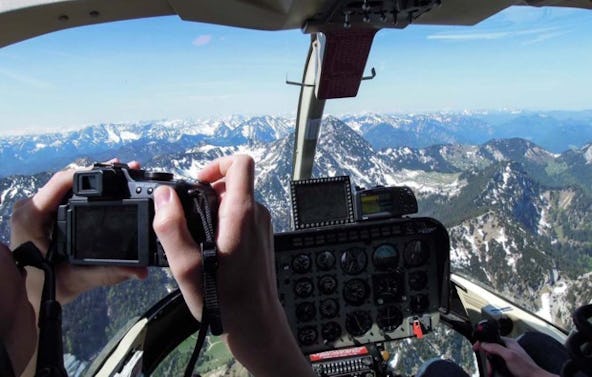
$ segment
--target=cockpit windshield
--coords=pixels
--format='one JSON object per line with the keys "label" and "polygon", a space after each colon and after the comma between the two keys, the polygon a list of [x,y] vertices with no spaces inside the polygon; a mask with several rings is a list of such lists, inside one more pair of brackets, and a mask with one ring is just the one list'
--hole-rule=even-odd
{"label": "cockpit windshield", "polygon": [[[365,77],[375,68],[376,77],[362,81],[357,97],[328,100],[320,126],[312,177],[349,175],[353,186],[369,189],[378,186],[408,186],[417,197],[418,215],[437,219],[446,227],[450,238],[451,272],[472,281],[562,329],[571,329],[570,313],[578,306],[592,301],[592,113],[592,77],[589,73],[592,56],[592,11],[557,8],[511,7],[473,26],[441,26],[411,25],[403,29],[385,29],[376,33],[365,69]],[[171,172],[179,178],[191,179],[207,161],[226,154],[247,153],[255,158],[257,200],[269,207],[276,233],[291,231],[290,189],[299,88],[285,81],[300,83],[311,37],[298,30],[260,31],[181,21],[178,17],[168,16],[72,28],[0,48],[0,240],[10,242],[10,215],[15,202],[36,192],[53,173],[69,165],[83,166],[117,157],[124,161],[138,160],[144,169]],[[69,375],[79,376],[123,326],[177,288],[168,269],[151,268],[149,277],[86,293],[64,308],[64,347]],[[424,360],[445,353],[471,373],[479,375],[469,342],[442,325],[429,335],[429,342],[414,338],[389,344],[390,364],[397,372],[411,375]],[[211,337],[197,369],[203,376],[246,375],[219,338]],[[195,339],[183,343],[156,370],[153,375],[181,375]]]}

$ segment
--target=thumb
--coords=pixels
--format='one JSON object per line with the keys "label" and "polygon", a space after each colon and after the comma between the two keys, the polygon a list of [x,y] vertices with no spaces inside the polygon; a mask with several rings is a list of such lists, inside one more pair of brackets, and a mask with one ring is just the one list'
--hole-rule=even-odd
{"label": "thumb", "polygon": [[160,186],[154,191],[155,214],[153,225],[154,230],[165,252],[172,274],[177,282],[187,304],[194,317],[199,320],[201,316],[202,307],[201,260],[200,251],[188,230],[183,208],[177,195],[173,189],[167,186]]}

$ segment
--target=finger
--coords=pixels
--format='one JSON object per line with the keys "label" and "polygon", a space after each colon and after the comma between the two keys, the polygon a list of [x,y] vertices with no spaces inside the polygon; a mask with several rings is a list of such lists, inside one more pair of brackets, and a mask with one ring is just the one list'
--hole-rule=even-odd
{"label": "finger", "polygon": [[234,158],[234,156],[223,156],[225,157],[218,158],[208,164],[198,172],[198,179],[204,181],[212,183],[226,176],[226,173]]}
{"label": "finger", "polygon": [[481,345],[481,350],[485,351],[485,352],[493,354],[498,355],[505,359],[509,356],[509,352],[510,352],[507,348],[501,345],[494,343],[488,343],[482,342]]}
{"label": "finger", "polygon": [[226,191],[226,184],[224,180],[225,179],[222,179],[217,181],[212,184],[212,187],[217,194],[220,200],[221,201],[222,201]]}
{"label": "finger", "polygon": [[505,337],[501,337],[502,342],[503,341],[507,348],[516,348],[514,347],[522,348],[518,345],[520,344],[513,338]]}
{"label": "finger", "polygon": [[210,182],[214,182],[222,178],[226,178],[226,191],[231,192],[239,198],[253,199],[254,175],[254,161],[250,156],[244,155],[235,155],[220,158],[207,165],[199,174],[199,179]]}
{"label": "finger", "polygon": [[154,192],[155,214],[153,225],[155,232],[165,251],[170,268],[193,315],[199,320],[201,316],[202,304],[201,265],[201,257],[199,249],[188,230],[182,206],[174,190],[167,186],[161,186]]}
{"label": "finger", "polygon": [[132,169],[140,169],[140,167],[141,167],[139,162],[137,161],[132,161],[128,163],[128,167]]}
{"label": "finger", "polygon": [[33,204],[41,213],[46,214],[54,212],[60,203],[72,186],[74,171],[74,169],[70,169],[61,171],[53,175],[49,181],[33,196],[32,200]]}

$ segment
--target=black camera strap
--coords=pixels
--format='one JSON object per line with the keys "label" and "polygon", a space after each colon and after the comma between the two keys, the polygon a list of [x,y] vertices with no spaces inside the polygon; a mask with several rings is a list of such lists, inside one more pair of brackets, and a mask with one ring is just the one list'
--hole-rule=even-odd
{"label": "black camera strap", "polygon": [[56,299],[55,276],[53,265],[46,259],[35,245],[31,242],[27,242],[17,247],[13,252],[13,256],[19,268],[30,266],[43,270],[45,277],[39,311],[38,325],[39,329],[39,344],[35,377],[67,377],[67,373],[64,367],[63,360],[63,350],[61,326],[62,324],[62,307]]}
{"label": "black camera strap", "polygon": [[193,190],[188,193],[193,197],[194,210],[201,220],[205,238],[201,245],[202,269],[202,283],[203,301],[202,318],[194,350],[187,365],[184,376],[189,377],[193,376],[194,368],[204,343],[209,328],[213,335],[221,335],[223,331],[220,308],[217,291],[217,273],[218,267],[217,246],[215,242],[215,232],[214,222],[211,216],[212,212],[208,201],[199,190]]}

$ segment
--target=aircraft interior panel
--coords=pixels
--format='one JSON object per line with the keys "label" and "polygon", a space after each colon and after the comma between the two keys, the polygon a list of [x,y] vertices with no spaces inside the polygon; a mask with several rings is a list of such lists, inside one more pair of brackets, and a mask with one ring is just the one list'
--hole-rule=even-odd
{"label": "aircraft interior panel", "polygon": [[380,341],[400,339],[415,336],[421,337],[439,323],[439,310],[447,306],[447,289],[449,278],[449,245],[447,232],[441,224],[429,218],[405,219],[355,224],[279,234],[275,235],[276,266],[279,294],[293,331],[304,353],[311,353]]}

